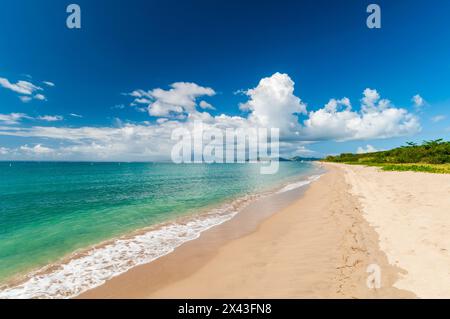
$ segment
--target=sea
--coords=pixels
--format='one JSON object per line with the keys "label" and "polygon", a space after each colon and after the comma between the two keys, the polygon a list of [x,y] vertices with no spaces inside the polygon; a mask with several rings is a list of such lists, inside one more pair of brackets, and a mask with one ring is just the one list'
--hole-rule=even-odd
{"label": "sea", "polygon": [[171,252],[184,243],[199,237],[201,233],[232,218],[249,203],[267,195],[285,192],[301,187],[305,187],[323,173],[320,167],[310,162],[280,162],[278,173],[271,175],[261,175],[260,164],[247,163],[237,164],[209,164],[62,162],[0,162],[0,298],[70,298],[102,284],[106,281],[136,266],[150,262]]}

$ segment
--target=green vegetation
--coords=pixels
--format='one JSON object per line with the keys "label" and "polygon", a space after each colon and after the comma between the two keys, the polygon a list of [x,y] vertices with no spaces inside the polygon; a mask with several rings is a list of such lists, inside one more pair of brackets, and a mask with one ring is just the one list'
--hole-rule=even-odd
{"label": "green vegetation", "polygon": [[410,142],[404,146],[387,151],[361,154],[344,153],[338,156],[329,156],[323,161],[376,166],[382,167],[383,170],[398,171],[420,171],[434,173],[450,173],[450,142],[447,142],[442,139],[425,141],[420,145]]}

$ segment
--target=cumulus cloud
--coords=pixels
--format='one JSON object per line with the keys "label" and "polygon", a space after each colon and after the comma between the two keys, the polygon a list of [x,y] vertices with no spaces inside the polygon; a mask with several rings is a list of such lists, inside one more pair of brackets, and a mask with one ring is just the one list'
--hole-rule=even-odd
{"label": "cumulus cloud", "polygon": [[294,95],[294,83],[290,77],[286,74],[282,74],[277,72],[270,77],[262,78],[257,87],[247,90],[245,93],[250,99],[246,102],[239,105],[241,110],[250,112],[249,116],[249,120],[257,126],[278,128],[284,132],[299,130],[297,114],[306,113],[306,105],[301,102],[300,98]]}
{"label": "cumulus cloud", "polygon": [[[195,83],[185,82],[177,82],[170,85],[170,89],[166,90],[158,88],[149,91],[139,90],[135,90],[127,95],[129,95],[135,98],[131,105],[146,104],[149,115],[156,117],[169,117],[182,118],[190,114],[195,113],[197,104],[196,100],[200,97],[205,96],[212,96],[216,94],[212,88],[207,87],[203,87]],[[205,106],[205,102],[203,101],[202,105]],[[206,108],[201,106],[199,107]]]}
{"label": "cumulus cloud", "polygon": [[209,103],[205,101],[200,101],[199,105],[201,109],[206,109],[215,110],[215,108]]}
{"label": "cumulus cloud", "polygon": [[[405,109],[394,107],[388,99],[381,99],[379,93],[375,90],[369,88],[364,90],[361,102],[361,107],[359,111],[353,111],[350,106],[348,99],[344,98],[340,103],[336,100],[331,100],[322,108],[316,111],[312,111],[308,114],[309,118],[304,121],[303,134],[306,139],[313,140],[333,140],[342,141],[372,139],[380,139],[415,134],[421,130],[420,124],[418,118]],[[340,105],[345,107],[339,108]]]}
{"label": "cumulus cloud", "polygon": [[[380,96],[377,90],[366,88],[363,92],[363,98],[361,99],[362,105],[361,109],[365,112],[369,112],[373,110],[376,110],[377,106],[377,102],[380,100]],[[382,105],[389,103],[388,99],[383,101]]]}
{"label": "cumulus cloud", "polygon": [[346,97],[343,98],[339,100],[337,100],[333,98],[329,100],[329,102],[325,105],[324,109],[330,112],[336,112],[340,106],[346,106],[344,107],[348,110],[351,110],[351,104],[350,100]]}
{"label": "cumulus cloud", "polygon": [[425,100],[418,94],[417,94],[413,96],[412,101],[414,105],[417,109],[419,109],[425,105]]}
{"label": "cumulus cloud", "polygon": [[358,147],[357,152],[357,154],[372,153],[380,151],[371,145],[369,143],[365,148],[363,147]]}
{"label": "cumulus cloud", "polygon": [[[368,88],[363,92],[359,108],[354,109],[349,98],[331,99],[321,108],[308,111],[306,105],[294,92],[294,81],[286,74],[276,73],[271,76],[261,79],[256,87],[245,91],[246,100],[239,106],[246,114],[241,116],[232,116],[224,114],[214,116],[203,110],[209,109],[202,97],[215,95],[215,90],[194,83],[176,82],[166,90],[159,88],[147,91],[136,90],[126,95],[133,97],[133,103],[145,106],[150,115],[157,117],[156,122],[130,123],[121,120],[115,127],[77,127],[35,126],[31,127],[11,126],[0,126],[0,136],[14,136],[32,140],[34,147],[17,148],[19,154],[34,154],[44,158],[51,154],[52,158],[78,160],[161,160],[170,158],[171,148],[175,142],[171,140],[171,134],[175,128],[184,128],[191,131],[195,121],[202,121],[207,129],[245,128],[264,127],[280,129],[280,153],[284,156],[312,154],[307,147],[309,143],[325,140],[343,141],[387,138],[417,133],[420,129],[419,119],[405,109],[396,107],[387,99],[382,99],[378,91]],[[3,118],[16,123],[20,120],[16,114],[16,118]],[[300,121],[299,114],[306,118]],[[42,149],[51,149],[51,153]],[[32,153],[31,148],[37,148]]]}

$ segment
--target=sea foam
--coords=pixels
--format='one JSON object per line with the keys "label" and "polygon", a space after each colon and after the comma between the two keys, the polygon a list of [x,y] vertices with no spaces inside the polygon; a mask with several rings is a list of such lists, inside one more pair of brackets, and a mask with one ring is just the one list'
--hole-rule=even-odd
{"label": "sea foam", "polygon": [[299,188],[303,187],[307,185],[308,185],[314,181],[319,179],[322,176],[320,175],[313,175],[309,177],[308,178],[308,179],[289,184],[284,187],[277,192],[278,193],[282,193],[286,192]]}
{"label": "sea foam", "polygon": [[0,298],[26,299],[33,298],[69,298],[74,297],[88,290],[96,287],[108,280],[123,273],[136,266],[150,262],[167,254],[186,242],[198,238],[202,232],[233,218],[237,213],[235,201],[234,203],[207,213],[193,217],[186,221],[163,225],[158,228],[130,238],[121,238],[99,247],[90,249],[65,263],[48,266],[27,276],[27,279],[20,284],[0,290]]}

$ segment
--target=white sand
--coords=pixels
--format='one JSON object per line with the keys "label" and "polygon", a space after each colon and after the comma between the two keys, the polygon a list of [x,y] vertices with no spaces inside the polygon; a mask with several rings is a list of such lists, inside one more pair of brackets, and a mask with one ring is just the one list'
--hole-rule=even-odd
{"label": "white sand", "polygon": [[336,165],[344,170],[346,179],[351,186],[351,192],[358,197],[363,209],[363,215],[366,219],[375,229],[379,236],[381,249],[386,253],[389,263],[397,266],[405,271],[393,286],[398,288],[411,291],[420,298],[450,298],[450,175],[409,172],[384,172],[376,168],[344,165]]}

